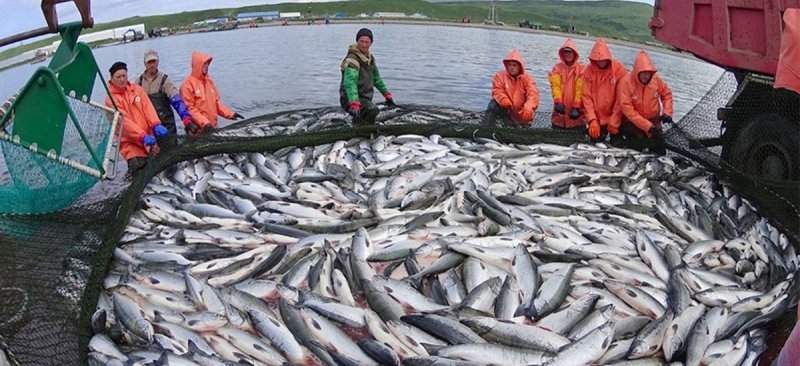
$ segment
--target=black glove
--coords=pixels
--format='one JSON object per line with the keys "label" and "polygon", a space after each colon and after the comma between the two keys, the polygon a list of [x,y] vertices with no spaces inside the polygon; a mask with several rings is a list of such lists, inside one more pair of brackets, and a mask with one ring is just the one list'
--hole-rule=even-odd
{"label": "black glove", "polygon": [[564,114],[567,112],[563,103],[557,102],[559,103],[555,103],[554,107],[554,111],[559,114]]}
{"label": "black glove", "polygon": [[661,116],[661,122],[667,124],[669,124],[674,123],[674,122],[671,116],[665,114]]}
{"label": "black glove", "polygon": [[386,99],[385,103],[388,108],[393,108],[397,107],[393,99]]}
{"label": "black glove", "polygon": [[572,107],[569,114],[569,118],[573,120],[575,120],[579,118],[580,116],[580,109],[576,107]]}
{"label": "black glove", "polygon": [[663,137],[663,131],[661,127],[654,125],[652,125],[652,126],[648,132],[651,136],[651,138],[658,139],[662,139]]}
{"label": "black glove", "polygon": [[234,113],[234,114],[232,118],[233,120],[237,120],[244,119],[246,118],[242,115],[238,113]]}
{"label": "black glove", "polygon": [[203,129],[203,133],[208,133],[214,131],[215,129],[211,124],[207,124]]}
{"label": "black glove", "polygon": [[185,124],[185,130],[187,134],[187,135],[192,136],[196,135],[200,132],[200,128],[193,122],[190,122]]}

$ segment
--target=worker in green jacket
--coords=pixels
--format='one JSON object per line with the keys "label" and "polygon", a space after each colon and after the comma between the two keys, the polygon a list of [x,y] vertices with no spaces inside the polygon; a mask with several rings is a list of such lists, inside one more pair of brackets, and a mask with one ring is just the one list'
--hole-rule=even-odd
{"label": "worker in green jacket", "polygon": [[387,106],[391,107],[395,106],[392,96],[382,79],[376,65],[375,59],[368,50],[373,42],[373,34],[369,29],[363,28],[358,31],[355,44],[349,46],[348,52],[341,65],[342,79],[340,86],[340,102],[343,109],[353,116],[353,124],[363,123],[374,124],[379,111],[377,106],[372,102],[373,88],[377,88],[385,97]]}

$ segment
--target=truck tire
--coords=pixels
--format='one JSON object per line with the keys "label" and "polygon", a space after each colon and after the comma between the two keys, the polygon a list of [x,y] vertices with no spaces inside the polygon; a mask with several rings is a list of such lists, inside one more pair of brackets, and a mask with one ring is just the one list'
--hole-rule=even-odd
{"label": "truck tire", "polygon": [[738,134],[737,138],[725,150],[724,157],[733,167],[750,176],[756,176],[771,180],[800,180],[800,131],[795,123],[791,122],[776,114],[764,114],[753,117]]}

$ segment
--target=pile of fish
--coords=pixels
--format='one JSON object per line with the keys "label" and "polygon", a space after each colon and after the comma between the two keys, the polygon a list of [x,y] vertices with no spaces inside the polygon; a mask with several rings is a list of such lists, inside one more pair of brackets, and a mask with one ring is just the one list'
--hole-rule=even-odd
{"label": "pile of fish", "polygon": [[738,195],[687,160],[598,145],[510,145],[487,139],[450,139],[437,136],[402,135],[352,139],[314,147],[280,149],[274,153],[222,154],[179,164],[153,178],[118,247],[92,322],[89,358],[93,364],[158,365],[272,365],[295,364],[344,365],[560,365],[613,364],[753,365],[766,347],[764,325],[784,313],[794,300],[798,256],[792,243]]}

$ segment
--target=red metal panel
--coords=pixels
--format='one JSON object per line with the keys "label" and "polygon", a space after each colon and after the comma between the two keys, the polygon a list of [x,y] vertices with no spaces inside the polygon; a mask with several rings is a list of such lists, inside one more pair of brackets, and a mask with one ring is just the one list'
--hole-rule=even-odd
{"label": "red metal panel", "polygon": [[782,31],[782,11],[790,7],[800,7],[800,0],[656,0],[653,18],[650,25],[656,39],[679,49],[690,52],[710,62],[727,68],[740,69],[774,76],[780,51],[780,39]]}

